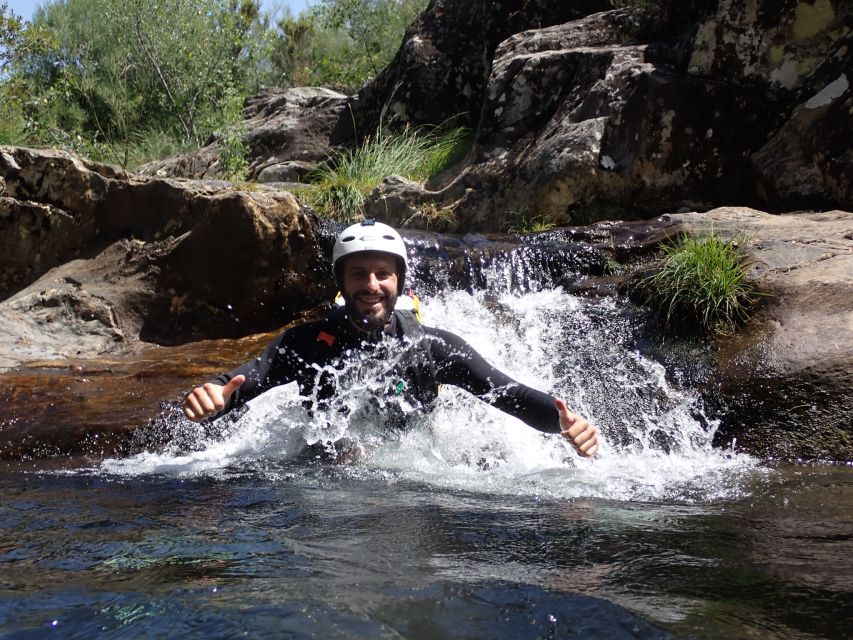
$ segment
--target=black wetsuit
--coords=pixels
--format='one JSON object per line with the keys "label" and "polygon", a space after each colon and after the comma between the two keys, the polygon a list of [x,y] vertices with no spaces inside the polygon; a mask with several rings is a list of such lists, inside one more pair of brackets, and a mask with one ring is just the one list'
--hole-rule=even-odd
{"label": "black wetsuit", "polygon": [[[388,357],[389,344],[398,348],[393,355],[398,365],[388,373],[389,393],[407,386],[407,392],[426,405],[435,397],[436,385],[447,384],[457,386],[542,432],[559,433],[559,415],[552,396],[523,385],[491,366],[461,338],[450,332],[430,327],[419,327],[413,337],[406,312],[395,312],[386,331],[370,334],[357,330],[348,319],[344,308],[332,312],[323,320],[300,324],[288,330],[271,343],[259,357],[230,372],[218,376],[213,382],[223,385],[239,374],[246,375],[246,381],[231,397],[225,411],[238,407],[273,387],[295,381],[303,397],[314,399],[305,406],[328,399],[334,392],[334,382],[330,373],[321,370],[328,365],[334,367],[354,357],[364,357],[364,352],[375,352],[378,358]],[[409,358],[401,361],[400,353]]]}

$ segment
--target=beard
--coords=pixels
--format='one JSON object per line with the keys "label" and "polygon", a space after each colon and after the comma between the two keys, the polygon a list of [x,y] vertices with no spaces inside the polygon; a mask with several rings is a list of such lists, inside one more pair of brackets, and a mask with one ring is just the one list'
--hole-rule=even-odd
{"label": "beard", "polygon": [[383,329],[388,323],[397,301],[397,293],[388,294],[383,301],[380,309],[365,312],[358,309],[355,299],[358,295],[366,292],[355,292],[354,296],[345,296],[345,307],[352,323],[355,327],[363,331],[371,333]]}

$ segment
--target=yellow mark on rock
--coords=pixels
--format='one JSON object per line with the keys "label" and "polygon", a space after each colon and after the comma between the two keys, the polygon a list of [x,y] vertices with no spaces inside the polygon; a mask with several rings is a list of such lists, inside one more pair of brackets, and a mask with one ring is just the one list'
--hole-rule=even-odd
{"label": "yellow mark on rock", "polygon": [[814,4],[804,3],[797,5],[793,27],[793,32],[795,40],[806,40],[813,37],[825,29],[835,18],[835,13],[830,0],[816,0]]}

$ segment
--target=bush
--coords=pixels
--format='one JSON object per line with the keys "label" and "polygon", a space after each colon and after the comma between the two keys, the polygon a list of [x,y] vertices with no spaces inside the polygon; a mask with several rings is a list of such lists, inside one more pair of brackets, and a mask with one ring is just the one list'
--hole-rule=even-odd
{"label": "bush", "polygon": [[670,327],[674,321],[690,324],[705,332],[718,333],[728,332],[748,319],[751,306],[759,295],[746,277],[746,270],[750,263],[738,252],[738,240],[726,242],[713,233],[695,239],[683,236],[674,242],[663,247],[664,257],[659,271],[644,280],[642,287],[664,317],[666,326]]}

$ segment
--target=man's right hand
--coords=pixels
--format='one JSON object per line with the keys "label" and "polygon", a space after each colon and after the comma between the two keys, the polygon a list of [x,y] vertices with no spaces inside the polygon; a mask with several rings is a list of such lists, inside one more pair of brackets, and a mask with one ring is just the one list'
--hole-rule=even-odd
{"label": "man's right hand", "polygon": [[186,417],[193,422],[197,422],[220,413],[228,402],[231,396],[246,380],[245,375],[237,375],[224,386],[213,383],[207,383],[192,390],[187,396],[183,403],[182,408]]}

